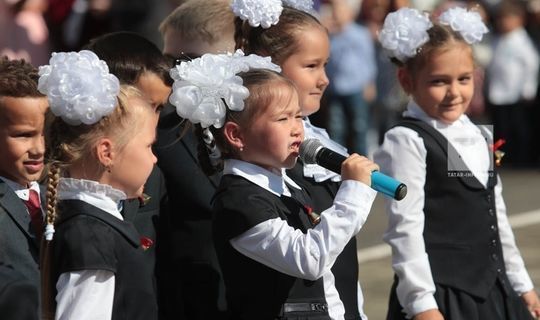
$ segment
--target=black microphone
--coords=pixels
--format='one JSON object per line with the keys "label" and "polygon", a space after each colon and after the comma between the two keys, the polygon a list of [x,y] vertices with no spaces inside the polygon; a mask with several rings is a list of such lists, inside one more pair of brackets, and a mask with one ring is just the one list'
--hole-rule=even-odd
{"label": "black microphone", "polygon": [[[323,146],[319,140],[315,139],[307,139],[300,144],[300,157],[304,163],[311,164],[317,164],[327,169],[339,174],[341,171],[341,164],[345,161],[346,157]],[[397,200],[401,200],[407,195],[407,189],[406,185],[378,171],[373,171],[371,177],[371,188]]]}

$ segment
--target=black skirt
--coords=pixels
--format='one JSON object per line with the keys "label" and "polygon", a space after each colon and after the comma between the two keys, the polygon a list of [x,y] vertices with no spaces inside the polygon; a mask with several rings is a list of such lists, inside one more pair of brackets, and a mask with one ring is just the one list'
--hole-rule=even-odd
{"label": "black skirt", "polygon": [[[528,310],[523,300],[509,286],[505,284],[507,280],[498,279],[485,300],[471,295],[461,290],[446,286],[436,284],[435,298],[438,305],[439,310],[443,315],[445,320],[534,320],[531,314]],[[397,281],[394,281],[391,291],[389,302],[389,308],[386,320],[403,320],[407,319],[399,302],[396,293]]]}

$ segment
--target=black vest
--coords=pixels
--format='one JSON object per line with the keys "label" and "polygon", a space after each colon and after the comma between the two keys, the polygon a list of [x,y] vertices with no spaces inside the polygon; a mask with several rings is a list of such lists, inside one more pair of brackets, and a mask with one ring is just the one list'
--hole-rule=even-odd
{"label": "black vest", "polygon": [[105,270],[113,272],[115,276],[115,286],[112,320],[130,320],[135,319],[148,320],[157,319],[157,306],[154,294],[152,267],[143,260],[147,258],[140,245],[140,236],[130,222],[122,221],[112,215],[82,201],[76,200],[64,200],[59,203],[60,220],[57,224],[53,242],[53,271],[55,284],[61,274],[67,272],[85,270]]}
{"label": "black vest", "polygon": [[[358,262],[356,237],[353,236],[338,257],[331,269],[335,279],[335,285],[345,309],[345,313],[344,318],[348,320],[361,320],[358,308]],[[299,160],[293,169],[287,170],[287,175],[290,177],[305,190],[313,200],[314,208],[314,212],[319,214],[332,206],[335,197],[339,189],[340,183],[328,180],[318,183],[314,179],[304,177],[303,170],[303,163]]]}
{"label": "black vest", "polygon": [[449,147],[452,154],[458,154],[445,137],[432,127],[422,121],[414,119],[406,119],[397,126],[407,127],[417,132],[423,140],[427,151],[426,164],[425,202],[424,209],[425,217],[424,238],[434,280],[438,284],[456,288],[480,298],[485,298],[498,277],[506,280],[506,275],[496,215],[494,188],[497,182],[496,172],[491,172],[486,189],[469,171],[449,171],[448,161],[459,161],[463,163],[454,163],[454,168],[467,168],[459,157],[448,157]]}
{"label": "black vest", "polygon": [[312,226],[303,206],[298,199],[283,196],[279,197],[239,176],[231,175],[224,175],[213,202],[214,206],[214,218],[213,225],[215,246],[223,273],[226,287],[227,300],[231,319],[239,320],[264,319],[313,319],[330,320],[327,310],[315,310],[292,315],[284,314],[285,304],[310,304],[314,306],[325,305],[324,287],[322,278],[315,281],[301,279],[280,272],[240,253],[230,245],[230,240],[262,222],[271,219],[280,218],[287,221],[288,225],[300,230],[304,233]]}

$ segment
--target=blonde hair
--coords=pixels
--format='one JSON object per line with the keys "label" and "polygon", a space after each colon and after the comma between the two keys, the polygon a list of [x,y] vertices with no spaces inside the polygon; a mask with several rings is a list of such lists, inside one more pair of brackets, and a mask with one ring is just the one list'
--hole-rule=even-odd
{"label": "blonde hair", "polygon": [[179,31],[185,41],[204,41],[211,44],[218,42],[224,34],[234,35],[234,15],[227,0],[190,0],[185,2],[174,10],[170,15],[166,17],[158,28],[163,37],[168,29]]}
{"label": "blonde hair", "polygon": [[[98,161],[93,146],[103,137],[113,137],[117,151],[122,150],[129,142],[142,125],[144,117],[155,116],[152,107],[139,90],[132,86],[122,86],[118,98],[118,103],[113,112],[93,125],[82,124],[75,126],[67,124],[59,117],[54,117],[50,112],[48,116],[46,135],[48,170],[46,216],[46,223],[54,225],[58,217],[57,208],[57,187],[60,177],[74,164],[93,158]],[[50,242],[42,239],[41,251],[42,311],[42,319],[54,319],[54,290],[55,286],[52,279],[50,255],[51,248]],[[142,104],[133,103],[133,99],[146,102]]]}

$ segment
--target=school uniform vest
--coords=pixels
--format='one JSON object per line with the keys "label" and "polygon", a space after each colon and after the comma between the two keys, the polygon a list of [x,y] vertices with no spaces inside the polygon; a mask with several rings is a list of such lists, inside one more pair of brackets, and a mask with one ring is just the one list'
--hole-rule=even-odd
{"label": "school uniform vest", "polygon": [[115,289],[112,316],[112,320],[131,320],[135,319],[148,320],[157,319],[157,305],[154,296],[152,269],[144,262],[145,256],[140,244],[139,234],[130,222],[122,221],[112,215],[82,201],[76,200],[64,200],[59,203],[60,221],[57,223],[53,251],[54,284],[62,273],[83,270],[105,270],[113,272],[115,276]]}
{"label": "school uniform vest", "polygon": [[306,319],[329,320],[324,292],[323,278],[314,281],[306,280],[287,275],[258,262],[240,253],[230,245],[230,240],[262,222],[270,219],[281,218],[291,226],[305,233],[312,225],[305,211],[304,206],[306,198],[291,187],[291,192],[296,199],[284,196],[279,197],[239,176],[231,175],[224,175],[213,202],[214,213],[213,230],[216,249],[225,280],[227,300],[231,319],[261,320],[268,319]]}
{"label": "school uniform vest", "polygon": [[[487,189],[469,172],[452,172],[448,170],[448,148],[453,148],[444,136],[427,124],[419,120],[407,119],[397,125],[413,129],[423,138],[427,153],[426,162],[425,203],[424,208],[425,216],[424,239],[434,281],[439,284],[459,289],[484,300],[499,277],[506,291],[508,286],[497,222],[494,190],[497,180],[495,172],[490,175]],[[451,157],[450,161],[463,161],[459,158]],[[462,162],[458,168],[467,168]]]}
{"label": "school uniform vest", "polygon": [[[339,255],[331,269],[335,279],[335,285],[345,309],[345,313],[344,318],[348,320],[357,320],[361,319],[358,308],[358,265],[356,236],[353,236]],[[341,183],[328,180],[319,183],[311,178],[304,177],[302,161],[299,159],[297,163],[293,169],[287,170],[287,175],[291,178],[305,190],[313,201],[313,211],[319,214],[332,206],[335,197]]]}

